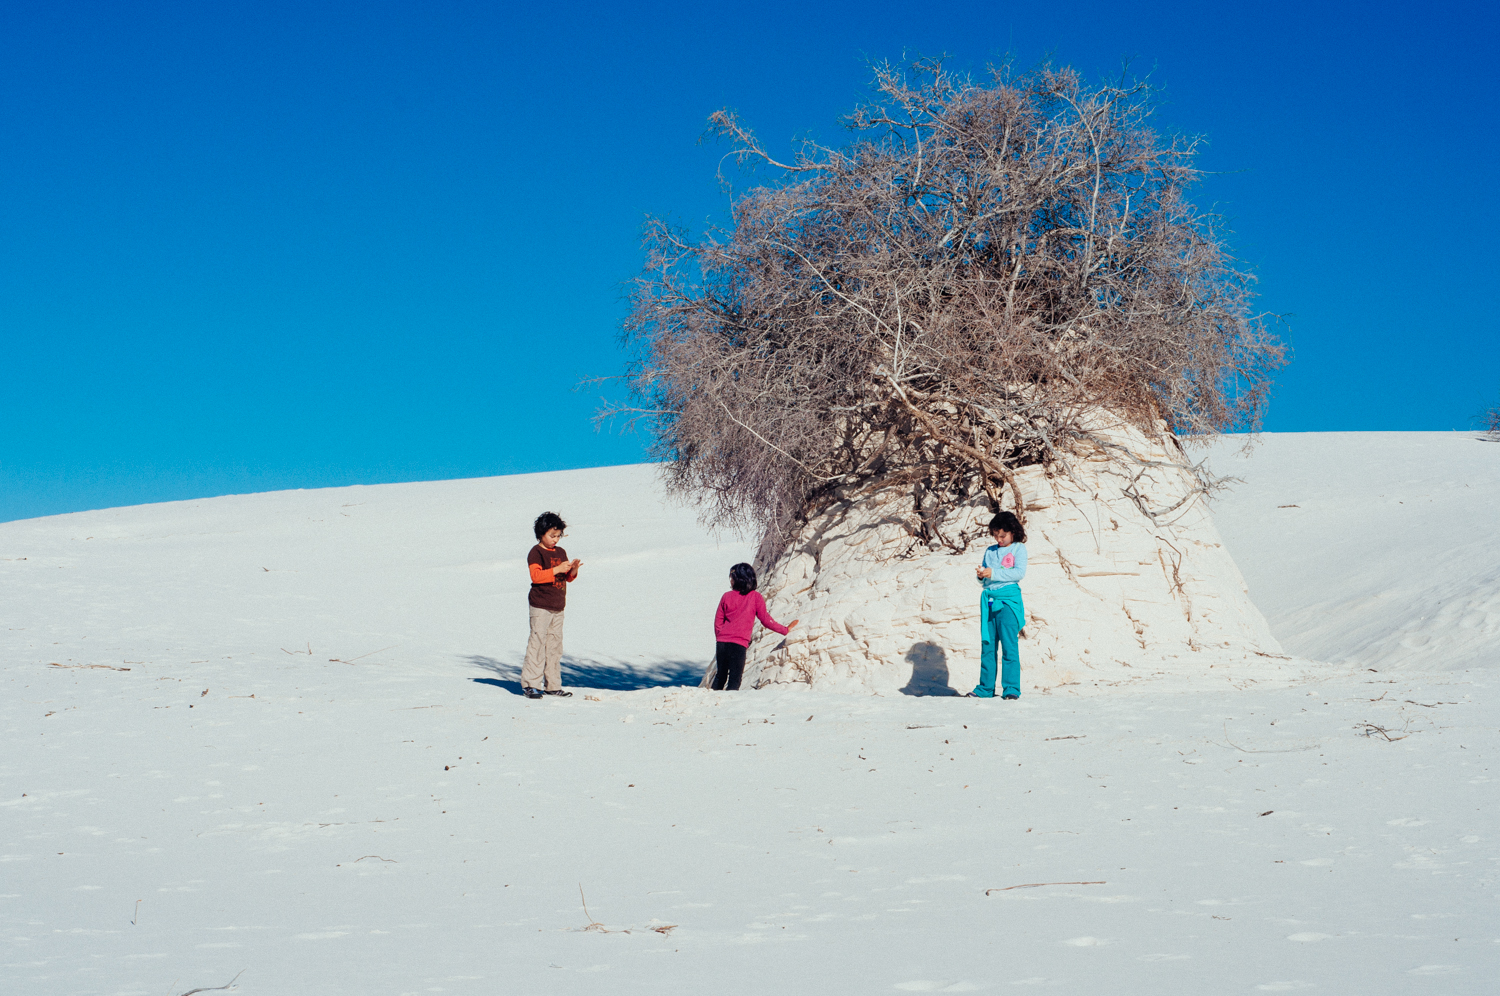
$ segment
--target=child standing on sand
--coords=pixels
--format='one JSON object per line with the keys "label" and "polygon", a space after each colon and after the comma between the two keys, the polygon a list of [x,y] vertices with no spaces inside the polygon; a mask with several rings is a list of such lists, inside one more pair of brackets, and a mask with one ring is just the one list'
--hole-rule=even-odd
{"label": "child standing on sand", "polygon": [[544,512],[534,521],[534,533],[538,541],[528,554],[527,561],[531,579],[529,598],[530,633],[521,678],[523,693],[528,699],[540,699],[544,695],[567,697],[573,694],[561,688],[560,663],[563,646],[563,623],[567,583],[577,579],[580,560],[569,560],[565,551],[558,544],[566,528],[565,522],[555,512]]}
{"label": "child standing on sand", "polygon": [[797,624],[798,619],[783,627],[770,616],[763,596],[757,591],[758,581],[753,567],[746,562],[732,566],[730,573],[731,590],[723,595],[715,615],[714,625],[716,641],[715,670],[712,685],[713,690],[740,690],[747,649],[752,637],[756,619],[773,631],[785,636]]}
{"label": "child standing on sand", "polygon": [[976,570],[976,577],[981,586],[981,672],[979,684],[967,697],[993,698],[996,690],[996,667],[997,645],[1002,656],[1000,675],[1003,699],[1014,700],[1020,698],[1020,668],[1017,637],[1025,624],[1024,609],[1020,584],[1026,573],[1027,558],[1024,529],[1014,513],[1002,511],[993,517],[988,527],[996,543],[986,549],[981,565]]}

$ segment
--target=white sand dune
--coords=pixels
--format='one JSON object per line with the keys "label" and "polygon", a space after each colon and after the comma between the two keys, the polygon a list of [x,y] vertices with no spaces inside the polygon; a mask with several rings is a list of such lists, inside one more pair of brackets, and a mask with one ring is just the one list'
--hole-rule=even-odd
{"label": "white sand dune", "polygon": [[571,594],[566,633],[570,661],[602,667],[599,680],[641,669],[674,677],[702,668],[713,652],[712,632],[700,623],[712,615],[730,565],[751,555],[746,542],[717,541],[698,527],[693,510],[663,504],[649,464],[485,479],[268,493],[91,512],[0,525],[0,560],[37,649],[63,634],[76,641],[79,662],[272,659],[311,647],[313,660],[361,658],[371,664],[389,661],[446,671],[487,661],[518,667],[525,645],[527,577],[523,559],[533,542],[531,521],[542,509],[559,509],[570,522],[569,552],[586,561]]}
{"label": "white sand dune", "polygon": [[1237,455],[1234,439],[1214,448],[1211,467],[1243,480],[1215,509],[1217,526],[1234,554],[1254,598],[1287,652],[1310,658],[1388,668],[1441,670],[1500,666],[1500,444],[1469,433],[1386,433],[1265,434],[1249,459]]}
{"label": "white sand dune", "polygon": [[[713,650],[709,620],[730,564],[749,555],[748,543],[705,535],[690,510],[662,505],[649,467],[231,497],[0,523],[0,992],[172,995],[237,979],[242,993],[968,992],[1037,984],[1065,992],[1331,991],[1489,993],[1500,962],[1495,902],[1497,701],[1495,691],[1500,445],[1443,434],[1268,435],[1248,462],[1216,448],[1213,466],[1245,481],[1215,508],[1219,528],[1290,661],[1276,682],[1220,673],[1100,689],[1064,686],[1011,703],[785,690],[720,696],[691,686]],[[584,574],[569,596],[567,678],[577,697],[532,703],[517,696],[530,518],[545,507],[563,512]]]}

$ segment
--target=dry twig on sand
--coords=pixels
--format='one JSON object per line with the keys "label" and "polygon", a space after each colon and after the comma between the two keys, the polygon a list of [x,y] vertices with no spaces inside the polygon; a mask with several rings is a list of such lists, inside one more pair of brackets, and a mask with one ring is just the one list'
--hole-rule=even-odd
{"label": "dry twig on sand", "polygon": [[243,970],[240,971],[229,982],[222,986],[216,987],[202,987],[193,989],[180,994],[180,996],[191,996],[193,994],[211,991],[231,990],[235,988],[235,982],[242,973],[243,975]]}
{"label": "dry twig on sand", "polygon": [[131,670],[129,667],[118,667],[110,665],[100,664],[65,664],[54,662],[49,662],[48,667],[67,668],[92,669],[107,669],[127,672]]}
{"label": "dry twig on sand", "polygon": [[1076,881],[1072,882],[1054,882],[1021,884],[1005,887],[986,889],[984,894],[987,896],[994,892],[1031,888],[1051,886],[1076,885],[1097,885],[1108,884],[1104,881]]}
{"label": "dry twig on sand", "polygon": [[587,908],[584,892],[580,883],[579,885],[580,897],[584,912],[589,922],[583,929],[586,931],[610,932],[603,924],[594,920]]}
{"label": "dry twig on sand", "polygon": [[1305,751],[1314,749],[1319,745],[1315,744],[1298,747],[1274,749],[1255,749],[1245,748],[1228,739],[1227,724],[1224,724],[1225,742],[1222,746],[1227,746],[1245,753],[1259,754],[1264,753],[1284,753]]}
{"label": "dry twig on sand", "polygon": [[1385,741],[1392,742],[1404,739],[1409,735],[1404,727],[1398,736],[1392,736],[1389,729],[1369,722],[1365,722],[1357,725],[1356,729],[1363,730],[1362,736],[1371,737],[1378,735],[1383,737]]}
{"label": "dry twig on sand", "polygon": [[343,659],[335,658],[329,659],[329,662],[336,662],[349,664],[353,664],[357,661],[369,656],[383,652],[386,650],[393,649],[396,644],[388,647],[375,651],[364,654],[352,659]]}
{"label": "dry twig on sand", "polygon": [[[580,882],[579,886],[580,898],[584,913],[588,920],[588,924],[581,929],[587,932],[632,934],[632,930],[628,928],[616,930],[612,930],[594,919],[588,909],[584,892]],[[666,936],[680,925],[677,924],[655,924],[644,929]]]}

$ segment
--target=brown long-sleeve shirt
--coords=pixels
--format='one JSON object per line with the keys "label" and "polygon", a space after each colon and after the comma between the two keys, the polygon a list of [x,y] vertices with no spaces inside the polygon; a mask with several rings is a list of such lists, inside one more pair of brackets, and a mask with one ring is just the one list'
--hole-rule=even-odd
{"label": "brown long-sleeve shirt", "polygon": [[559,546],[548,549],[538,543],[529,552],[527,561],[532,582],[528,600],[530,606],[560,612],[565,608],[567,582],[574,579],[576,572],[558,576],[553,568],[569,560],[565,550]]}

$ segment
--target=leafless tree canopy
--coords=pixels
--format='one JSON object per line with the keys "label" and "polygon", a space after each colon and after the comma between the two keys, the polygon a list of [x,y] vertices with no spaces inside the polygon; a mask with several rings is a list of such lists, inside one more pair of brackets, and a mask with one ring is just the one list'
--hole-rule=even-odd
{"label": "leafless tree canopy", "polygon": [[777,180],[742,194],[733,202],[733,227],[697,239],[658,220],[647,225],[645,266],[624,332],[637,351],[630,378],[636,401],[611,413],[646,419],[675,490],[706,502],[706,517],[715,524],[761,527],[773,549],[791,525],[821,504],[876,487],[907,487],[923,522],[953,503],[985,493],[998,508],[1018,466],[1053,462],[1088,438],[1102,410],[1149,428],[1160,419],[1180,435],[1255,427],[1283,347],[1251,310],[1250,278],[1229,255],[1216,220],[1189,202],[1197,140],[1159,135],[1150,127],[1151,93],[1145,84],[1088,87],[1072,69],[1044,68],[1018,78],[1001,68],[981,83],[920,63],[876,68],[872,101],[847,117],[854,139],[842,149],[808,144],[789,162],[776,161],[731,111],[712,114],[710,131],[733,144],[727,160],[774,170]]}

